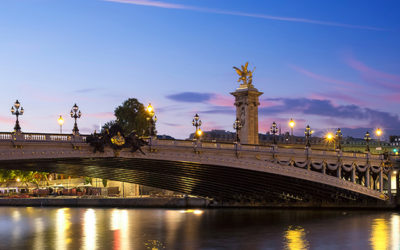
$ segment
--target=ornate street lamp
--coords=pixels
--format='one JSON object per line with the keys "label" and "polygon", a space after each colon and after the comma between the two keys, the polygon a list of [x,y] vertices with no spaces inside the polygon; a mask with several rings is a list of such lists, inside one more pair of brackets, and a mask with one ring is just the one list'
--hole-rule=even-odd
{"label": "ornate street lamp", "polygon": [[273,121],[271,128],[270,127],[270,132],[273,136],[273,144],[276,145],[277,143],[276,139],[276,135],[278,132],[278,128],[276,123],[274,122]]}
{"label": "ornate street lamp", "polygon": [[378,142],[380,146],[381,137],[383,133],[383,131],[379,128],[378,127],[375,131],[376,136],[378,137]]}
{"label": "ornate street lamp", "polygon": [[62,127],[64,123],[64,119],[63,119],[62,115],[60,115],[57,121],[58,121],[58,123],[60,126],[60,134],[62,134]]}
{"label": "ornate street lamp", "polygon": [[147,107],[146,111],[148,115],[148,117],[146,117],[147,122],[148,120],[149,126],[149,146],[151,152],[152,150],[151,151],[152,144],[152,138],[155,134],[155,123],[157,122],[157,118],[155,115],[154,109],[151,104],[150,102],[149,105]]}
{"label": "ornate street lamp", "polygon": [[340,128],[338,128],[336,132],[336,140],[337,142],[336,149],[341,150],[341,145],[342,133]]}
{"label": "ornate street lamp", "polygon": [[236,138],[235,142],[238,143],[240,142],[239,133],[242,127],[240,120],[237,117],[235,121],[233,124],[233,129],[235,129],[236,133]]}
{"label": "ornate street lamp", "polygon": [[239,133],[242,127],[241,123],[239,119],[240,118],[236,118],[235,122],[233,124],[233,128],[234,128],[236,132],[235,149],[236,157],[238,157],[238,145],[240,142]]}
{"label": "ornate street lamp", "polygon": [[369,141],[371,140],[370,133],[367,131],[365,135],[364,139],[366,142],[366,151],[369,152],[370,152]]}
{"label": "ornate street lamp", "polygon": [[154,108],[152,106],[150,102],[146,110],[148,114],[148,117],[146,117],[147,122],[148,120],[149,126],[149,137],[151,137],[155,135],[155,124],[157,121],[157,116],[155,116]]}
{"label": "ornate street lamp", "polygon": [[79,130],[77,124],[77,119],[81,117],[82,114],[80,110],[79,109],[79,108],[76,103],[75,103],[70,112],[71,118],[74,118],[74,122],[73,135],[79,135]]}
{"label": "ornate street lamp", "polygon": [[15,105],[11,107],[11,113],[16,116],[16,121],[14,129],[15,134],[16,133],[21,133],[21,128],[19,124],[19,116],[24,114],[24,110],[22,106],[20,110],[20,104],[18,100],[15,100],[17,101],[13,104]]}
{"label": "ornate street lamp", "polygon": [[196,112],[196,114],[193,119],[192,121],[192,125],[194,126],[196,130],[195,129],[195,133],[194,137],[197,139],[199,139],[201,136],[203,132],[202,132],[200,128],[202,124],[202,121],[200,119],[198,114]]}
{"label": "ornate street lamp", "polygon": [[291,118],[289,122],[289,125],[291,129],[291,140],[293,144],[293,138],[294,138],[293,134],[293,130],[295,125],[295,121]]}
{"label": "ornate street lamp", "polygon": [[313,132],[308,124],[305,130],[306,144],[306,145],[307,148],[311,147],[310,140],[311,136],[313,133]]}

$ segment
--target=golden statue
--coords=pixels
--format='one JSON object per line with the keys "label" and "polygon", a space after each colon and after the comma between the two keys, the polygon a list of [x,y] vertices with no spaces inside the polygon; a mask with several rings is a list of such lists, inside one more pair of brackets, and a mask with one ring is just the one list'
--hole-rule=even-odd
{"label": "golden statue", "polygon": [[248,65],[248,62],[245,63],[247,64],[241,66],[241,69],[237,68],[238,67],[233,67],[236,71],[239,76],[238,82],[242,81],[244,83],[240,84],[242,85],[252,86],[252,75],[255,69],[255,68],[251,71],[247,69]]}
{"label": "golden statue", "polygon": [[125,144],[125,140],[124,138],[118,130],[117,134],[118,135],[116,135],[111,138],[111,142],[116,145],[119,146],[121,146]]}

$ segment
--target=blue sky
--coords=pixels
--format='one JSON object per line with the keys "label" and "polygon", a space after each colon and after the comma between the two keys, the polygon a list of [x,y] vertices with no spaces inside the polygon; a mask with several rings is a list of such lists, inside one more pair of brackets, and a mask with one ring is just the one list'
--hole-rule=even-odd
{"label": "blue sky", "polygon": [[249,62],[251,68],[256,67],[253,84],[262,92],[259,122],[261,132],[265,132],[274,120],[286,131],[288,120],[293,117],[297,122],[295,133],[301,135],[307,124],[321,133],[333,128],[342,127],[345,135],[361,136],[365,131],[380,127],[384,129],[385,135],[400,134],[399,106],[400,102],[400,29],[399,3],[395,1],[311,1],[158,0],[1,0],[0,8],[0,131],[12,131],[14,120],[9,110],[15,99],[19,99],[26,112],[20,122],[24,131],[58,132],[57,116],[62,115],[67,119],[62,130],[72,131],[73,121],[67,115],[75,101],[84,113],[79,122],[80,131],[87,134],[113,118],[113,109],[129,97],[135,97],[145,104],[151,102],[156,110],[158,120],[157,129],[160,134],[168,134],[178,138],[186,138],[192,130],[191,121],[194,114],[199,113],[204,125],[203,130],[216,129],[231,130],[235,115],[232,97],[228,94],[238,87],[236,72],[231,68]]}

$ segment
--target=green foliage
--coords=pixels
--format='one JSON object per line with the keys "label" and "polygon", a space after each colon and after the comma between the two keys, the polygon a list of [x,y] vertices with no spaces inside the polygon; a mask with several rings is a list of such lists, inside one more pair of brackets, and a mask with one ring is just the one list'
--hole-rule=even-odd
{"label": "green foliage", "polygon": [[107,183],[108,183],[107,179],[102,179],[103,186],[106,187],[107,187]]}
{"label": "green foliage", "polygon": [[85,177],[85,181],[84,184],[89,184],[89,182],[92,186],[92,181],[94,180],[90,177]]}
{"label": "green foliage", "polygon": [[18,178],[23,184],[28,185],[28,183],[33,183],[37,185],[38,188],[39,186],[39,182],[42,181],[46,181],[46,184],[48,184],[48,178],[47,180],[48,173],[42,172],[33,171],[13,170],[0,169],[0,182],[6,182],[6,183],[11,180],[15,180]]}
{"label": "green foliage", "polygon": [[130,98],[125,101],[119,106],[115,109],[114,114],[117,120],[108,122],[103,126],[103,129],[109,129],[113,124],[118,123],[121,127],[125,135],[127,135],[134,131],[139,135],[147,136],[149,133],[149,125],[147,119],[149,116],[145,109],[144,105],[135,98]]}

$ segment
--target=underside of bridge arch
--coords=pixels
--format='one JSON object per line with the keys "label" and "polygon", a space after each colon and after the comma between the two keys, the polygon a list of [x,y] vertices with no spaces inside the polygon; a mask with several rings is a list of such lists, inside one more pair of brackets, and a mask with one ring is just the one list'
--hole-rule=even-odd
{"label": "underside of bridge arch", "polygon": [[144,185],[204,197],[212,198],[219,201],[238,202],[259,202],[263,203],[274,202],[351,202],[355,201],[376,202],[374,198],[343,189],[323,184],[281,175],[237,168],[213,165],[207,165],[191,162],[183,162],[130,158],[67,158],[63,159],[45,159],[0,161],[0,169],[13,169],[48,172],[79,176],[86,176],[132,183]]}

